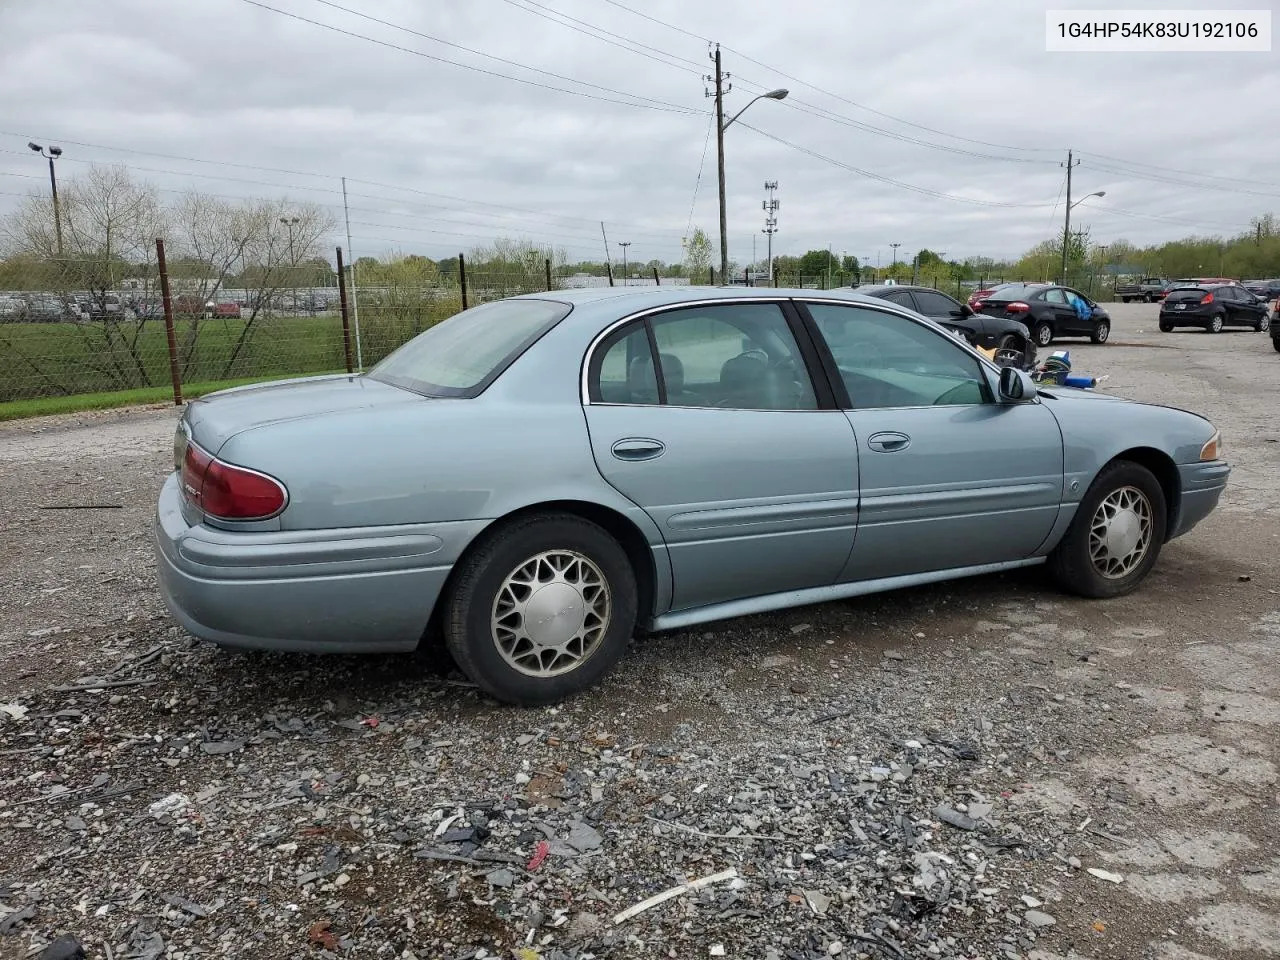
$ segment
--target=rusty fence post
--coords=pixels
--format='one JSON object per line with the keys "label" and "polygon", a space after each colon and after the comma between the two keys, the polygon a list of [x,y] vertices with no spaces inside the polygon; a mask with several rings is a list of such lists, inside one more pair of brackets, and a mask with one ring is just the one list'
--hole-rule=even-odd
{"label": "rusty fence post", "polygon": [[458,257],[459,271],[459,277],[461,296],[461,306],[464,311],[468,308],[468,303],[464,254],[459,253]]}
{"label": "rusty fence post", "polygon": [[545,265],[546,285],[546,290],[551,292],[554,288],[552,282],[552,277],[551,262],[549,258],[544,261]]}
{"label": "rusty fence post", "polygon": [[655,285],[660,286],[661,282],[658,271],[656,266],[652,267]]}
{"label": "rusty fence post", "polygon": [[340,306],[345,359],[347,372],[350,374],[354,372],[346,279],[342,246],[337,246],[336,251]]}
{"label": "rusty fence post", "polygon": [[173,396],[175,405],[181,406],[183,401],[181,377],[179,368],[176,338],[173,316],[172,301],[163,238],[156,238],[156,247],[159,276],[161,287],[164,320],[168,349]]}

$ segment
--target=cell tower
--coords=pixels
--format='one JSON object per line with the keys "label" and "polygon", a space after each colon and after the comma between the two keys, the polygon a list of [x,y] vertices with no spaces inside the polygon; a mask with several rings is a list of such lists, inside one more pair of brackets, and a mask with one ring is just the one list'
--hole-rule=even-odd
{"label": "cell tower", "polygon": [[768,283],[772,286],[774,282],[774,267],[772,255],[772,235],[777,232],[777,219],[776,214],[779,207],[779,202],[774,195],[778,188],[778,181],[767,181],[763,184],[766,191],[766,199],[761,203],[766,217],[765,226],[762,232],[767,235]]}

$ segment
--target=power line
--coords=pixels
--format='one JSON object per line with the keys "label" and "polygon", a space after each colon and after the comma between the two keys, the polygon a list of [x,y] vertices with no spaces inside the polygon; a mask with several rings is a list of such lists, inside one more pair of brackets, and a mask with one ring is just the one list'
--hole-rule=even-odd
{"label": "power line", "polygon": [[377,39],[271,6],[258,0],[242,0],[242,2],[279,15],[347,36],[418,57],[480,73],[486,75],[544,89],[594,100],[645,109],[686,114],[697,113],[694,109],[672,104],[663,106],[613,98],[560,87],[483,68],[427,53],[387,41]]}
{"label": "power line", "polygon": [[341,5],[330,0],[312,0],[317,3],[369,21],[478,56],[556,79],[577,84],[620,96],[645,101],[667,107],[677,106],[668,102],[633,94],[566,76],[494,55],[397,24]]}
{"label": "power line", "polygon": [[1048,205],[1044,203],[1020,203],[982,200],[949,194],[912,184],[866,170],[824,155],[820,153],[754,127],[742,121],[738,121],[740,125],[778,143],[822,161],[868,178],[914,192],[936,198],[979,205],[1008,208],[1039,208]]}
{"label": "power line", "polygon": [[[139,156],[149,156],[166,159],[333,180],[339,179],[337,174],[308,172],[204,158],[197,158],[97,144],[57,137],[48,138],[60,143]],[[376,181],[348,178],[351,182],[430,197],[436,197],[464,204],[545,217],[587,223],[598,225],[599,219],[554,213],[524,207],[498,204]],[[188,171],[169,170],[124,164],[129,168],[136,171],[184,177],[221,180],[286,190],[290,189],[340,194],[340,189],[280,183]],[[91,158],[64,155],[62,159],[81,164],[98,162]],[[654,233],[629,223],[619,223],[635,234]],[[26,157],[27,151],[0,148],[0,153]],[[22,138],[27,135],[0,130],[0,134]],[[367,198],[384,199],[390,202],[403,202],[390,198]],[[23,174],[34,179],[44,179],[35,175]]]}
{"label": "power line", "polygon": [[[949,138],[992,148],[1025,152],[1062,152],[1055,148],[1027,147],[996,143],[953,134],[904,119],[878,110],[793,76],[722,43],[722,49],[793,82],[860,109],[904,125]],[[612,6],[689,37],[706,42],[707,38],[703,38],[685,29],[634,9],[616,0],[603,0]],[[745,84],[750,82],[739,77]]]}
{"label": "power line", "polygon": [[709,111],[709,121],[699,166],[692,197],[688,222],[686,228],[685,235],[690,236],[691,234],[696,202],[709,145],[711,134],[715,127],[716,117],[714,111]]}
{"label": "power line", "polygon": [[522,3],[515,0],[503,0],[508,4],[549,21],[659,63],[689,72],[701,75],[702,69],[698,63],[638,42],[552,9],[532,0],[526,0]]}

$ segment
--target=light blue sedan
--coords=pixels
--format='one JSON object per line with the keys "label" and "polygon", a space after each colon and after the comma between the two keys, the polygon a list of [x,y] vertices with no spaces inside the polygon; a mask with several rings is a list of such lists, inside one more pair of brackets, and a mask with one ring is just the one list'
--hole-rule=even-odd
{"label": "light blue sedan", "polygon": [[498,700],[528,705],[553,702],[593,684],[617,663],[636,629],[653,631],[1044,563],[1059,585],[1076,594],[1100,599],[1130,592],[1148,575],[1166,541],[1186,533],[1216,507],[1229,476],[1218,431],[1197,414],[1068,388],[1038,386],[1021,370],[1002,368],[915,312],[848,291],[663,287],[557,291],[479,305],[430,328],[362,376],[337,375],[225,390],[189,404],[175,437],[175,470],[161,490],[155,529],[160,584],[171,613],[193,634],[221,645],[309,652],[390,652],[442,641],[465,673]]}

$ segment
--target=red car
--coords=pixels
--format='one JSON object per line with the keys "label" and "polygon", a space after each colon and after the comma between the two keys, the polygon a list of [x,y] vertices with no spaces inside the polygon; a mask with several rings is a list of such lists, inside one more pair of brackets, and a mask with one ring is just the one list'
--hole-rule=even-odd
{"label": "red car", "polygon": [[1005,287],[1016,286],[1031,286],[1035,284],[1025,284],[1013,282],[1001,282],[1003,283],[989,285],[976,290],[968,299],[968,304],[971,309],[980,312],[982,306],[986,299],[990,298],[995,292]]}

